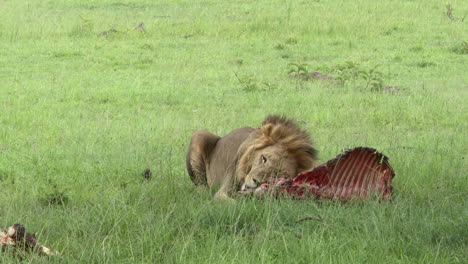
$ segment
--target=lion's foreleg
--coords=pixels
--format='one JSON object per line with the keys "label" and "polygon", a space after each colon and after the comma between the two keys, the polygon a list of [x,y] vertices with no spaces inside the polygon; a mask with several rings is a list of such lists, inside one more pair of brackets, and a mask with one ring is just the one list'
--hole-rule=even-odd
{"label": "lion's foreleg", "polygon": [[234,175],[233,171],[229,172],[230,169],[228,169],[228,173],[231,177],[227,176],[220,189],[215,193],[214,198],[214,199],[219,200],[225,200],[234,201],[234,199],[230,196],[236,191],[236,187]]}
{"label": "lion's foreleg", "polygon": [[214,198],[217,200],[228,200],[233,199],[229,196],[232,191],[230,184],[226,184],[223,184],[219,190],[215,193]]}
{"label": "lion's foreleg", "polygon": [[235,200],[229,196],[228,193],[229,192],[223,191],[221,189],[219,190],[218,191],[214,196],[214,199],[217,200],[229,200],[227,201]]}
{"label": "lion's foreleg", "polygon": [[232,198],[230,196],[228,191],[222,188],[215,193],[214,198],[215,200],[220,201],[225,201],[234,202],[236,201]]}

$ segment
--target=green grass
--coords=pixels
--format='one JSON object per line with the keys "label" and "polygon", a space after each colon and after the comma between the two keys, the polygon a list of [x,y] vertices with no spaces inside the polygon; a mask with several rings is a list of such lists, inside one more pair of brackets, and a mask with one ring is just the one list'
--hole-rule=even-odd
{"label": "green grass", "polygon": [[[436,0],[356,1],[174,1],[113,1],[0,1],[0,211],[0,228],[20,222],[37,235],[40,242],[61,252],[62,256],[49,258],[49,263],[466,263],[468,243],[467,124],[468,77],[466,70],[467,21],[453,21],[446,16],[446,4]],[[269,112],[309,122],[304,126],[313,136],[322,161],[332,158],[344,148],[359,146],[374,147],[388,156],[396,172],[394,201],[386,203],[371,201],[355,203],[279,200],[240,200],[235,204],[214,202],[210,193],[197,192],[185,171],[184,157],[191,134],[198,129],[206,129],[221,135],[241,126],[257,126]],[[307,69],[340,78],[337,66],[352,63],[357,73],[377,67],[385,86],[397,86],[401,91],[389,93],[365,89],[365,79],[347,79],[344,84],[322,81],[303,81],[288,77],[291,63],[307,64]],[[0,263],[37,262],[39,258],[32,256],[22,259],[0,254]],[[468,8],[466,1],[452,0],[453,15],[461,18]],[[145,182],[141,174],[146,167],[153,171],[153,179]],[[323,221],[295,222],[306,217],[321,217]],[[133,29],[141,22],[145,22],[145,34]],[[104,36],[99,32],[117,30]]]}

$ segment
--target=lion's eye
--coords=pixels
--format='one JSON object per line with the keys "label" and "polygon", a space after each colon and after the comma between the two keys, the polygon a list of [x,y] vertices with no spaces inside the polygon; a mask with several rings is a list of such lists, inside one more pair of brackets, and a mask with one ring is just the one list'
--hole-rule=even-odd
{"label": "lion's eye", "polygon": [[263,164],[267,162],[267,158],[263,155],[261,155],[260,160],[261,163]]}

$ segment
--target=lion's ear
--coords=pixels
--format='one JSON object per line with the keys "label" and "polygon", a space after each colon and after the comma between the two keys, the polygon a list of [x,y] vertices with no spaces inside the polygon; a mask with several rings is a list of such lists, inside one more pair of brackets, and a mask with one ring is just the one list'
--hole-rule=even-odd
{"label": "lion's ear", "polygon": [[273,125],[271,124],[266,124],[261,127],[262,134],[267,137],[270,137],[273,129]]}

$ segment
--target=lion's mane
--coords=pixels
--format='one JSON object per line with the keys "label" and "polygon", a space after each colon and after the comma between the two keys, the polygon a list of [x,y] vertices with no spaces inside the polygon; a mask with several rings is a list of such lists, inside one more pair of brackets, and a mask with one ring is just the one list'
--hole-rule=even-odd
{"label": "lion's mane", "polygon": [[304,171],[313,167],[314,164],[317,159],[317,151],[313,146],[310,138],[307,132],[299,127],[296,123],[282,116],[273,115],[269,115],[264,120],[260,129],[255,131],[250,135],[249,139],[244,142],[240,148],[238,153],[237,176],[238,183],[251,170],[252,162],[256,152],[268,146],[276,145],[287,151],[288,154],[291,155],[296,162],[297,173]]}

